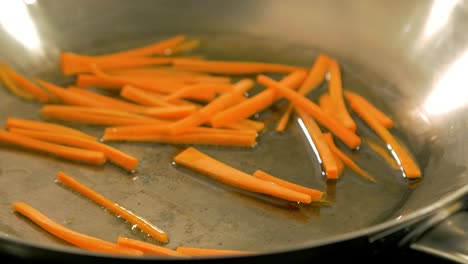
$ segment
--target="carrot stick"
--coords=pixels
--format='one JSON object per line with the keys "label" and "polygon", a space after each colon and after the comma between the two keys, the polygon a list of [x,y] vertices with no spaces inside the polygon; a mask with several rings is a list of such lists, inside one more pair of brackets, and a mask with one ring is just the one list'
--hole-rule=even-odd
{"label": "carrot stick", "polygon": [[324,137],[326,141],[330,148],[337,157],[347,166],[360,176],[365,179],[372,182],[376,182],[376,179],[360,167],[351,159],[336,146],[333,141],[332,135],[329,133],[324,133]]}
{"label": "carrot stick", "polygon": [[85,106],[95,106],[93,107],[105,106],[105,104],[101,102],[94,100],[89,100],[89,98],[80,94],[72,93],[69,90],[51,83],[38,79],[37,82],[43,87],[47,90],[60,101],[65,104]]}
{"label": "carrot stick", "polygon": [[61,134],[54,132],[41,131],[37,131],[25,129],[15,128],[11,128],[9,131],[10,133],[17,134],[44,141],[54,143],[66,145],[102,152],[106,157],[109,160],[115,164],[128,171],[132,171],[135,170],[138,164],[138,159],[126,153],[108,145],[99,142],[70,135]]}
{"label": "carrot stick", "polygon": [[394,156],[408,178],[420,178],[422,175],[421,171],[416,161],[412,158],[410,154],[396,139],[378,120],[374,115],[375,114],[371,112],[361,104],[356,103],[356,101],[351,101],[350,104],[351,109],[357,113],[367,124],[385,143],[389,145],[389,148],[394,152]]}
{"label": "carrot stick", "polygon": [[270,73],[289,73],[296,70],[303,70],[303,68],[295,66],[289,65],[268,63],[254,62],[221,61],[200,60],[182,59],[177,59],[173,61],[173,66],[177,69],[199,71],[207,73],[220,74],[227,74],[238,75],[247,74]]}
{"label": "carrot stick", "polygon": [[[230,107],[225,110],[218,113],[211,119],[211,124],[215,127],[221,127],[223,126],[251,116],[262,111],[267,108],[271,106],[275,101],[279,99],[275,91],[270,89],[267,89],[246,100]],[[288,87],[292,89],[298,85],[303,81],[306,76],[306,72],[302,70],[298,71],[295,71],[289,74],[280,81],[281,84]]]}
{"label": "carrot stick", "polygon": [[160,118],[183,118],[188,116],[196,112],[198,108],[197,106],[191,105],[185,105],[183,106],[178,106],[156,107],[152,107],[145,110],[141,112],[141,114],[153,117]]}
{"label": "carrot stick", "polygon": [[233,125],[238,124],[244,126],[245,128],[252,129],[258,132],[262,131],[265,127],[265,123],[263,122],[249,119],[245,118],[247,119],[242,119],[236,122],[237,123],[230,124]]}
{"label": "carrot stick", "polygon": [[164,97],[157,97],[154,93],[137,88],[131,85],[124,85],[120,92],[120,96],[127,99],[143,105],[152,106],[172,106],[175,105],[164,100]]}
{"label": "carrot stick", "polygon": [[27,92],[23,89],[17,86],[16,84],[7,73],[4,69],[5,66],[1,66],[3,67],[0,67],[0,80],[11,93],[19,97],[20,98],[28,100],[32,100],[34,97],[31,93]]}
{"label": "carrot stick", "polygon": [[319,105],[323,112],[328,115],[332,117],[333,116],[334,108],[334,107],[331,101],[329,93],[323,93],[319,98]]}
{"label": "carrot stick", "polygon": [[183,254],[171,249],[153,244],[146,242],[129,238],[127,237],[119,236],[117,242],[117,244],[123,247],[131,248],[133,249],[142,251],[144,254],[164,256],[184,257],[188,257],[187,255]]}
{"label": "carrot stick", "polygon": [[120,81],[104,79],[93,74],[78,74],[76,78],[76,82],[75,83],[77,87],[91,87],[109,89],[118,89],[122,86],[122,82]]}
{"label": "carrot stick", "polygon": [[39,87],[31,81],[22,75],[12,69],[8,66],[5,66],[4,71],[5,69],[6,75],[7,73],[13,82],[14,82],[20,87],[24,90],[29,93],[40,102],[44,103],[48,101],[49,101],[49,95]]}
{"label": "carrot stick", "polygon": [[389,117],[383,112],[377,108],[371,103],[366,99],[360,95],[354,92],[349,91],[345,91],[344,94],[348,102],[355,101],[356,104],[360,104],[364,106],[363,107],[367,108],[367,111],[371,112],[374,116],[384,127],[388,129],[393,127],[394,123],[392,119]]}
{"label": "carrot stick", "polygon": [[265,194],[290,201],[306,203],[311,203],[312,199],[311,196],[306,194],[289,189],[276,184],[272,184],[254,177],[213,158],[203,153],[192,147],[189,147],[174,157],[174,161],[179,164],[190,168],[226,184],[250,191]]}
{"label": "carrot stick", "polygon": [[92,140],[96,140],[96,137],[92,136],[81,131],[73,128],[61,125],[48,122],[32,120],[25,119],[19,118],[9,117],[6,121],[6,129],[19,128],[33,130],[54,132],[64,134],[68,134],[85,138]]}
{"label": "carrot stick", "polygon": [[212,116],[218,112],[228,107],[247,91],[253,87],[254,83],[251,79],[242,79],[234,85],[232,90],[221,95],[201,108],[193,114],[171,124],[168,128],[171,134],[179,134],[190,129],[191,128],[199,125],[209,121]]}
{"label": "carrot stick", "polygon": [[199,48],[201,43],[201,40],[199,39],[194,39],[176,45],[172,47],[165,50],[165,54],[168,55],[174,55],[189,52],[193,51]]}
{"label": "carrot stick", "polygon": [[[103,116],[117,117],[126,118],[130,118],[144,120],[154,120],[153,118],[149,117],[136,113],[115,109],[104,107],[92,107],[84,106],[66,105],[44,104],[40,110],[48,113],[59,112],[63,112],[74,113],[79,112],[87,114],[91,114]],[[149,109],[140,110],[143,112],[153,108],[147,108]]]}
{"label": "carrot stick", "polygon": [[180,246],[176,248],[176,251],[182,254],[188,255],[191,256],[221,256],[238,255],[253,254],[256,252],[248,251],[228,250],[224,249],[202,248],[186,247]]}
{"label": "carrot stick", "polygon": [[143,255],[142,251],[125,247],[81,233],[77,232],[57,223],[33,207],[23,202],[14,202],[12,205],[13,209],[17,212],[28,218],[43,229],[57,237],[62,239],[80,248],[99,252],[121,254],[137,256]]}
{"label": "carrot stick", "polygon": [[206,101],[210,101],[214,99],[218,93],[226,92],[232,89],[234,85],[228,84],[204,83],[194,84],[185,86],[173,92],[166,96],[165,100],[170,102],[175,99],[183,98],[190,99]]}
{"label": "carrot stick", "polygon": [[354,133],[339,123],[334,119],[327,115],[314,103],[304,96],[294,91],[283,85],[264,75],[258,75],[257,81],[266,86],[280,93],[291,101],[296,107],[301,108],[309,114],[325,127],[327,128],[345,143],[349,147],[353,149],[357,147],[361,144],[361,139]]}
{"label": "carrot stick", "polygon": [[396,161],[391,155],[388,150],[389,149],[386,149],[382,146],[376,142],[370,139],[366,139],[368,140],[365,140],[374,152],[375,152],[383,158],[384,158],[385,161],[390,164],[390,166],[394,169],[400,169],[400,167]]}
{"label": "carrot stick", "polygon": [[329,81],[328,91],[330,95],[330,99],[334,107],[334,115],[336,119],[349,129],[356,132],[357,126],[356,124],[350,115],[348,110],[345,104],[344,99],[342,84],[340,68],[337,62],[332,59],[329,63],[330,80]]}
{"label": "carrot stick", "polygon": [[100,58],[119,57],[147,56],[152,55],[162,55],[166,54],[168,50],[177,46],[184,42],[186,39],[186,35],[177,35],[177,36],[145,46],[137,48],[134,48],[114,53],[99,56]]}
{"label": "carrot stick", "polygon": [[61,171],[59,171],[57,175],[57,180],[66,186],[76,191],[85,196],[116,214],[120,216],[132,224],[138,226],[138,228],[142,230],[155,239],[161,242],[166,243],[169,241],[168,236],[165,232],[155,226],[147,220],[142,217],[137,215],[120,205],[95,191],[79,182],[72,177]]}
{"label": "carrot stick", "polygon": [[0,142],[18,146],[28,149],[34,150],[39,152],[52,154],[62,158],[95,165],[101,165],[105,163],[106,159],[105,154],[99,151],[86,150],[79,148],[65,146],[57,144],[51,143],[20,135],[11,133],[0,129]]}
{"label": "carrot stick", "polygon": [[267,181],[272,182],[279,185],[299,192],[307,194],[311,196],[312,200],[320,200],[323,196],[323,192],[322,192],[318,190],[309,188],[278,178],[272,175],[261,170],[257,170],[251,175],[259,179]]}
{"label": "carrot stick", "polygon": [[304,124],[307,131],[303,131],[309,134],[318,152],[322,165],[324,171],[327,179],[338,179],[338,167],[333,153],[330,149],[323,136],[322,132],[319,127],[315,120],[307,114],[303,109],[297,108],[296,111]]}

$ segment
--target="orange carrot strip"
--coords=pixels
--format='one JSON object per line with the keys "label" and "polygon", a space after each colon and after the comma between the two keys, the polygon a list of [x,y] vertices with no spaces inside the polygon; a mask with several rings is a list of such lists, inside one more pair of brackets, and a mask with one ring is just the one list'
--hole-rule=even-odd
{"label": "orange carrot strip", "polygon": [[97,88],[114,89],[118,89],[122,86],[122,82],[114,80],[112,80],[104,79],[93,74],[78,74],[76,78],[76,82],[75,83],[77,87],[93,87]]}
{"label": "orange carrot strip", "polygon": [[49,101],[49,95],[43,90],[31,81],[22,75],[12,69],[8,66],[5,66],[4,70],[10,77],[12,81],[13,81],[27,92],[31,94],[39,101],[43,103]]}
{"label": "orange carrot strip", "polygon": [[411,179],[414,178],[418,178],[422,176],[421,170],[415,160],[411,156],[410,154],[396,139],[377,119],[372,112],[368,111],[368,108],[365,108],[364,105],[356,103],[355,101],[351,101],[350,104],[351,109],[356,112],[379,137],[389,146],[394,153],[395,158],[398,159],[399,163],[407,177]]}
{"label": "orange carrot strip", "polygon": [[24,216],[28,218],[33,222],[48,232],[61,239],[81,248],[93,251],[108,253],[121,254],[137,256],[143,255],[142,251],[125,247],[81,233],[77,232],[57,223],[33,207],[23,202],[18,201],[12,204],[13,209]]}
{"label": "orange carrot strip", "polygon": [[341,75],[340,68],[337,62],[332,59],[329,63],[329,68],[330,78],[329,82],[328,91],[330,95],[330,99],[334,107],[334,115],[336,119],[349,129],[356,132],[357,126],[356,124],[350,115],[350,114],[345,104],[342,85]]}
{"label": "orange carrot strip", "polygon": [[[317,58],[314,64],[308,73],[307,77],[298,89],[298,93],[305,95],[317,87],[321,83],[325,80],[325,76],[327,72],[330,59],[329,57],[321,53]],[[293,107],[291,103],[289,103],[285,111],[281,117],[276,127],[276,132],[283,132],[285,129],[290,118],[291,112],[292,114]]]}
{"label": "orange carrot strip", "polygon": [[189,70],[198,71],[209,73],[220,74],[231,74],[235,75],[242,74],[273,73],[289,73],[296,70],[303,69],[303,68],[295,66],[289,65],[268,63],[254,62],[221,61],[200,60],[184,59],[177,59],[173,61],[173,66],[177,69]]}
{"label": "orange carrot strip", "polygon": [[151,107],[143,111],[141,111],[141,114],[153,117],[162,118],[183,118],[188,116],[196,112],[198,108],[197,106],[191,105],[185,105],[183,106],[178,106],[156,107]]}
{"label": "orange carrot strip", "polygon": [[356,104],[360,104],[373,114],[376,119],[385,127],[388,129],[388,128],[392,128],[394,124],[393,120],[389,117],[383,112],[377,108],[371,103],[366,99],[360,95],[354,92],[349,91],[345,91],[344,94],[348,102],[353,101],[357,102],[356,103]]}
{"label": "orange carrot strip", "polygon": [[194,84],[185,86],[173,92],[166,96],[165,100],[170,102],[175,99],[184,98],[198,100],[210,101],[214,99],[218,93],[227,92],[233,88],[233,84],[227,84],[205,83]]}
{"label": "orange carrot strip", "polygon": [[35,97],[32,94],[27,92],[23,89],[17,86],[16,84],[7,73],[4,69],[5,67],[6,66],[2,66],[1,68],[0,66],[0,80],[11,93],[23,99],[30,100],[31,100]]}
{"label": "orange carrot strip", "polygon": [[339,138],[349,147],[353,149],[357,147],[361,144],[361,140],[356,134],[345,127],[326,114],[314,103],[304,96],[288,88],[287,86],[283,85],[264,75],[259,75],[257,79],[260,83],[280,93],[291,101],[296,107],[301,108],[309,114],[325,127],[329,129],[332,132]]}
{"label": "orange carrot strip", "polygon": [[[211,124],[215,127],[221,127],[223,126],[251,116],[262,111],[267,108],[271,106],[275,101],[279,99],[275,91],[270,89],[267,89],[246,100],[230,107],[225,110],[218,113],[211,119]],[[302,82],[306,76],[306,72],[302,70],[298,71],[294,71],[282,79],[280,83],[290,88],[294,88]]]}
{"label": "orange carrot strip", "polygon": [[220,111],[228,107],[247,91],[253,87],[254,83],[251,79],[242,79],[234,85],[232,90],[221,95],[206,105],[201,108],[195,113],[180,120],[172,124],[168,128],[170,133],[175,134],[179,134],[184,132],[193,127],[197,126],[206,122],[215,114]]}
{"label": "orange carrot strip", "polygon": [[[70,113],[79,112],[87,114],[92,114],[104,116],[116,117],[127,118],[131,118],[143,120],[153,120],[153,118],[149,117],[139,114],[131,112],[115,109],[104,107],[90,107],[84,106],[66,105],[44,104],[41,109],[42,111],[47,112],[68,112]],[[151,110],[149,108],[141,111]]]}
{"label": "orange carrot strip", "polygon": [[338,179],[338,167],[333,153],[330,149],[323,136],[322,132],[320,128],[314,119],[307,114],[303,109],[297,108],[296,111],[304,124],[306,128],[307,132],[310,136],[318,152],[322,165],[324,171],[327,179]]}
{"label": "orange carrot strip", "polygon": [[57,144],[51,143],[20,135],[11,133],[0,129],[0,142],[18,146],[28,149],[34,150],[39,152],[52,154],[57,156],[63,158],[80,162],[97,165],[101,165],[105,163],[106,159],[105,154],[99,151],[86,150],[79,148],[65,146]]}
{"label": "orange carrot strip", "polygon": [[183,43],[186,39],[186,35],[177,35],[177,36],[161,41],[142,47],[130,49],[114,53],[99,56],[100,58],[117,57],[145,56],[152,55],[162,55],[167,53],[167,51]]}
{"label": "orange carrot strip", "polygon": [[223,249],[204,248],[184,247],[180,246],[176,248],[176,251],[183,254],[191,256],[221,256],[238,255],[253,254],[256,252],[248,251],[229,250]]}
{"label": "orange carrot strip", "polygon": [[290,201],[306,203],[311,203],[312,199],[311,196],[306,194],[289,189],[276,184],[272,184],[254,177],[213,158],[203,153],[192,147],[189,147],[174,157],[174,161],[179,164],[187,167],[202,173],[226,184],[230,185],[250,191],[265,194]]}
{"label": "orange carrot strip", "polygon": [[68,134],[85,138],[93,140],[97,140],[96,137],[92,136],[81,131],[73,128],[61,125],[48,122],[32,120],[25,119],[19,118],[9,117],[6,121],[6,128],[8,129],[15,128],[19,128],[33,130],[54,132],[62,134]]}
{"label": "orange carrot strip", "polygon": [[337,147],[333,141],[333,136],[329,133],[324,133],[324,137],[326,141],[330,148],[337,157],[347,166],[360,176],[365,179],[372,182],[376,182],[376,179],[372,176],[370,175],[364,170],[359,166],[351,159]]}
{"label": "orange carrot strip", "polygon": [[80,94],[72,93],[69,90],[51,83],[38,79],[37,82],[59,100],[63,103],[72,105],[89,106],[99,107],[100,106],[105,106],[105,104],[101,102],[94,100],[89,100],[89,98]]}
{"label": "orange carrot strip", "polygon": [[133,249],[142,251],[144,254],[164,256],[184,257],[188,257],[187,255],[183,254],[171,249],[153,244],[146,242],[129,238],[127,237],[119,236],[117,242],[117,244],[123,247],[131,248]]}
{"label": "orange carrot strip", "polygon": [[307,194],[311,196],[312,200],[320,200],[323,196],[323,192],[320,191],[315,189],[305,187],[305,186],[300,185],[281,179],[274,176],[261,170],[257,170],[251,175],[253,176],[259,179],[260,179],[274,183],[293,190]]}
{"label": "orange carrot strip", "polygon": [[165,232],[158,228],[147,220],[142,217],[137,215],[118,204],[95,191],[79,182],[72,177],[61,171],[59,171],[57,175],[57,180],[66,186],[76,191],[85,196],[116,214],[121,216],[121,217],[145,232],[152,237],[160,242],[167,243],[169,240],[168,236]]}
{"label": "orange carrot strip", "polygon": [[127,99],[143,105],[152,106],[172,106],[175,105],[164,100],[164,97],[157,97],[154,93],[140,89],[130,85],[124,85],[120,92],[120,96]]}
{"label": "orange carrot strip", "polygon": [[328,115],[332,117],[333,116],[334,108],[334,107],[331,101],[329,93],[323,93],[319,98],[319,105],[323,112]]}
{"label": "orange carrot strip", "polygon": [[248,119],[242,119],[230,125],[233,125],[238,124],[244,127],[245,128],[243,129],[248,128],[252,129],[258,132],[262,131],[265,127],[265,123],[261,121],[259,121]]}
{"label": "orange carrot strip", "polygon": [[135,170],[138,165],[138,159],[126,153],[108,145],[95,141],[78,137],[72,135],[60,134],[56,132],[38,131],[16,128],[11,128],[9,132],[48,142],[66,145],[92,150],[98,151],[104,153],[107,159],[126,170],[131,171]]}
{"label": "orange carrot strip", "polygon": [[390,166],[394,169],[400,169],[400,167],[396,161],[391,155],[389,152],[389,150],[385,148],[373,140],[368,139],[366,140],[365,140],[374,152],[375,152],[383,158],[384,158],[385,161],[390,164]]}
{"label": "orange carrot strip", "polygon": [[199,39],[194,39],[176,45],[172,47],[165,50],[165,54],[168,55],[172,55],[184,53],[193,51],[199,48],[201,43],[201,40]]}

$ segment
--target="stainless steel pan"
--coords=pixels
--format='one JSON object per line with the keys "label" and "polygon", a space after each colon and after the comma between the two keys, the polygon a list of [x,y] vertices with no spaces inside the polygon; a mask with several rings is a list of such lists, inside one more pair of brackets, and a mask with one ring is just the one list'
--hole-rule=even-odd
{"label": "stainless steel pan", "polygon": [[[261,135],[259,145],[253,149],[200,146],[201,150],[248,172],[261,168],[296,182],[323,190],[333,202],[330,206],[290,208],[282,202],[262,196],[253,196],[210,180],[199,174],[172,164],[171,159],[183,146],[152,143],[115,142],[111,144],[142,159],[137,172],[130,174],[110,164],[100,167],[83,165],[3,145],[0,149],[0,252],[24,260],[94,261],[101,262],[175,261],[162,257],[128,258],[82,251],[50,235],[11,209],[11,202],[18,200],[28,202],[49,216],[73,229],[111,241],[122,235],[143,239],[147,237],[92,202],[54,182],[58,169],[67,172],[91,187],[152,221],[169,233],[171,240],[166,246],[172,248],[181,245],[258,251],[258,255],[248,257],[200,259],[204,261],[242,263],[263,260],[294,260],[298,262],[338,255],[336,250],[361,248],[363,255],[392,251],[405,252],[409,247],[445,256],[452,261],[467,261],[466,235],[450,234],[455,225],[466,233],[467,156],[465,134],[467,130],[465,107],[468,96],[465,92],[468,38],[463,34],[468,21],[467,4],[463,1],[147,1],[77,1],[40,0],[36,1],[7,1],[1,3],[0,59],[24,74],[65,85],[74,80],[60,75],[58,60],[61,51],[96,54],[138,46],[181,33],[202,38],[202,52],[208,57],[220,59],[268,61],[310,66],[317,54],[323,52],[338,59],[343,65],[345,86],[365,94],[394,118],[398,124],[394,132],[414,154],[424,173],[423,181],[415,187],[364,148],[357,157],[379,180],[377,184],[367,183],[349,171],[335,184],[326,183],[319,165],[297,122],[292,122],[286,134],[280,136],[269,130]],[[0,88],[1,101],[0,116],[2,121],[11,116],[40,119],[39,104],[21,100]],[[281,111],[267,111],[258,116],[271,127]],[[100,135],[102,127],[73,125],[90,133]],[[446,242],[440,242],[441,234],[448,234]],[[363,133],[370,133],[361,123]]]}

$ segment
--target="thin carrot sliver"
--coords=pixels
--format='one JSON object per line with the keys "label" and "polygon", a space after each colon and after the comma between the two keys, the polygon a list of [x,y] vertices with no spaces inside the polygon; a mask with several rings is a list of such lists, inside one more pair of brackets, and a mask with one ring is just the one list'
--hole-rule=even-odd
{"label": "thin carrot sliver", "polygon": [[238,124],[245,127],[246,128],[252,129],[258,132],[259,132],[265,129],[265,122],[254,120],[249,119],[245,118],[240,120],[235,123],[231,124],[232,125]]}
{"label": "thin carrot sliver", "polygon": [[[153,120],[153,118],[145,116],[144,115],[127,111],[116,109],[104,107],[90,107],[86,106],[66,105],[48,104],[44,104],[41,109],[41,111],[53,113],[51,112],[65,112],[74,113],[79,112],[87,114],[92,114],[104,116],[116,117],[127,118],[131,118],[143,120]],[[150,108],[144,110],[140,110],[143,112],[147,110],[152,109]]]}
{"label": "thin carrot sliver", "polygon": [[178,164],[185,166],[226,184],[257,193],[262,193],[282,199],[290,201],[306,203],[311,203],[312,199],[311,196],[306,194],[289,189],[276,184],[272,184],[254,177],[246,173],[228,165],[214,158],[203,153],[192,147],[188,147],[174,157],[174,161]]}
{"label": "thin carrot sliver", "polygon": [[18,86],[16,84],[7,73],[4,69],[4,66],[0,66],[0,80],[11,93],[23,99],[30,100],[31,100],[35,97],[32,94],[24,90]]}
{"label": "thin carrot sliver", "polygon": [[188,257],[188,255],[181,253],[171,249],[150,243],[122,236],[118,236],[117,244],[123,247],[131,248],[133,249],[142,251],[145,255],[154,255],[165,256],[184,257]]}
{"label": "thin carrot sliver", "polygon": [[40,102],[44,103],[49,101],[49,97],[48,93],[47,93],[38,86],[31,81],[29,79],[7,66],[5,66],[4,70],[16,84],[26,91],[31,94]]}
{"label": "thin carrot sliver", "polygon": [[331,101],[329,93],[323,93],[319,98],[318,102],[320,107],[324,113],[330,116],[333,116],[334,108],[334,107]]}
{"label": "thin carrot sliver", "polygon": [[105,106],[105,104],[101,102],[94,100],[89,100],[89,98],[83,95],[78,94],[70,92],[68,89],[59,86],[52,83],[48,82],[38,79],[37,82],[59,100],[61,103],[73,105],[90,106]]}
{"label": "thin carrot sliver", "polygon": [[348,167],[361,177],[367,180],[372,182],[376,182],[376,179],[364,170],[359,166],[350,158],[337,147],[334,142],[333,139],[332,135],[329,133],[324,133],[324,137],[326,141],[330,148],[336,156],[338,158]]}
{"label": "thin carrot sliver", "polygon": [[177,119],[186,117],[194,113],[198,110],[198,107],[193,105],[185,105],[181,106],[177,106],[155,107],[151,107],[147,109],[140,112],[141,114],[153,117],[160,118],[175,118]]}
{"label": "thin carrot sliver", "polygon": [[165,54],[168,55],[172,55],[184,53],[193,51],[199,48],[201,44],[201,40],[197,38],[197,39],[190,40],[185,42],[183,42],[165,50]]}
{"label": "thin carrot sliver", "polygon": [[91,87],[109,89],[118,89],[122,86],[122,82],[120,81],[104,79],[93,74],[78,74],[76,78],[76,82],[75,83],[77,87]]}
{"label": "thin carrot sliver", "polygon": [[66,186],[76,191],[85,196],[104,207],[116,214],[121,216],[121,217],[145,232],[152,237],[160,242],[167,243],[169,240],[167,233],[155,226],[147,220],[140,216],[139,216],[120,205],[97,192],[79,182],[75,179],[69,175],[61,171],[59,171],[57,175],[57,180]]}
{"label": "thin carrot sliver", "polygon": [[[211,124],[215,127],[221,127],[226,125],[251,116],[258,113],[271,106],[275,101],[279,99],[275,91],[270,89],[267,89],[263,91],[250,98],[232,106],[223,111],[220,112],[211,118]],[[302,70],[298,70],[300,71],[295,71],[289,74],[280,81],[280,83],[292,89],[298,85],[303,81],[306,76],[306,72]]]}
{"label": "thin carrot sliver", "polygon": [[120,96],[127,99],[135,102],[142,105],[153,106],[173,106],[174,104],[166,101],[163,97],[159,97],[155,96],[155,94],[149,91],[135,87],[131,85],[124,85],[120,91]]}
{"label": "thin carrot sliver", "polygon": [[[298,89],[298,93],[305,95],[317,87],[321,83],[325,80],[325,76],[327,72],[330,59],[329,57],[321,53],[317,58],[314,64],[309,71],[306,78]],[[281,117],[275,129],[278,132],[283,132],[285,129],[292,113],[293,107],[291,103],[289,103],[285,111]]]}
{"label": "thin carrot sliver", "polygon": [[203,60],[179,59],[173,60],[173,66],[177,69],[190,70],[216,74],[229,74],[238,75],[247,74],[270,73],[288,73],[292,72],[296,70],[303,70],[303,68],[296,66],[281,64],[254,62],[223,61]]}
{"label": "thin carrot sliver", "polygon": [[323,192],[315,189],[310,188],[300,185],[281,179],[261,170],[257,170],[251,175],[253,176],[260,179],[267,181],[269,181],[287,188],[300,192],[307,194],[311,196],[312,200],[320,200],[323,196]]}
{"label": "thin carrot sliver", "polygon": [[115,243],[110,242],[94,237],[72,230],[62,225],[51,219],[36,209],[26,203],[17,201],[12,204],[13,209],[17,212],[23,215],[42,228],[53,235],[66,241],[80,248],[99,252],[130,255],[137,256],[143,255],[142,251],[121,246]]}
{"label": "thin carrot sliver", "polygon": [[185,86],[169,94],[165,98],[165,100],[170,102],[175,99],[179,99],[182,98],[198,100],[211,101],[216,97],[218,93],[226,92],[232,89],[234,85],[230,84],[204,83],[199,83],[197,84],[193,84]]}
{"label": "thin carrot sliver", "polygon": [[49,142],[61,144],[76,147],[98,151],[104,153],[107,159],[112,162],[128,171],[132,171],[136,169],[138,165],[138,159],[130,155],[111,146],[104,144],[100,142],[82,138],[75,136],[62,134],[55,132],[41,131],[37,131],[25,129],[15,128],[11,128],[9,132]]}
{"label": "thin carrot sliver", "polygon": [[231,91],[224,93],[201,108],[197,112],[182,119],[168,126],[169,132],[172,134],[180,134],[189,129],[204,123],[210,120],[210,118],[218,112],[230,106],[239,97],[243,95],[247,91],[253,87],[254,83],[251,79],[243,79],[235,83]]}
{"label": "thin carrot sliver", "polygon": [[368,111],[368,109],[364,107],[364,105],[351,101],[350,104],[351,109],[357,113],[367,124],[385,143],[389,145],[391,149],[395,154],[394,155],[406,176],[411,179],[414,178],[419,178],[423,175],[418,165],[411,155],[383,125],[379,121],[375,116],[374,113]]}
{"label": "thin carrot sliver", "polygon": [[68,134],[85,138],[93,140],[97,140],[97,138],[81,131],[73,128],[62,125],[52,123],[43,121],[32,120],[20,118],[8,117],[5,123],[7,129],[15,128],[19,128],[33,130],[54,132],[64,134]]}
{"label": "thin carrot sliver", "polygon": [[321,130],[316,121],[303,110],[297,107],[296,111],[304,124],[306,128],[307,132],[310,136],[318,152],[318,154],[322,163],[323,170],[328,180],[329,179],[338,179],[338,168],[335,157],[333,153],[330,149],[324,138]]}
{"label": "thin carrot sliver", "polygon": [[365,140],[372,150],[382,157],[392,168],[396,169],[400,169],[400,167],[396,161],[394,157],[391,156],[388,149],[385,148],[373,140],[367,139]]}
{"label": "thin carrot sliver", "polygon": [[385,127],[388,129],[393,127],[394,123],[394,121],[387,115],[376,107],[365,98],[362,96],[354,92],[348,91],[344,91],[345,98],[346,98],[348,102],[354,101],[357,103],[355,104],[360,104],[373,114],[376,119]]}
{"label": "thin carrot sliver", "polygon": [[328,91],[330,95],[330,99],[334,107],[334,115],[336,119],[349,129],[356,132],[357,127],[356,123],[351,116],[346,106],[344,99],[343,91],[341,74],[340,67],[336,60],[331,59],[329,63],[329,70],[330,78],[328,87]]}
{"label": "thin carrot sliver", "polygon": [[49,153],[57,156],[63,158],[80,162],[85,163],[96,165],[101,165],[105,163],[106,159],[105,154],[99,151],[87,150],[79,148],[73,147],[64,146],[59,144],[51,143],[45,141],[32,138],[25,136],[12,133],[0,129],[0,142],[22,147],[44,153]]}
{"label": "thin carrot sliver", "polygon": [[256,253],[252,251],[248,251],[230,250],[224,249],[204,248],[200,248],[190,247],[178,246],[176,249],[177,252],[190,256],[219,256],[240,255],[253,254]]}
{"label": "thin carrot sliver", "polygon": [[295,106],[301,108],[309,114],[325,127],[327,128],[345,143],[349,147],[353,149],[357,147],[361,144],[361,139],[353,132],[345,127],[334,119],[327,115],[314,103],[304,96],[294,91],[283,85],[264,75],[258,75],[257,81],[266,86],[280,93],[285,97],[289,99]]}

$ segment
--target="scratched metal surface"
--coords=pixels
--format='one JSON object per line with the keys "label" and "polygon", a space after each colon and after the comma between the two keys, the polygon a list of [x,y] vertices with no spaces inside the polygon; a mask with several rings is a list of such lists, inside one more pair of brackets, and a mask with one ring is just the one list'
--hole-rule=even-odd
{"label": "scratched metal surface", "polygon": [[[353,156],[379,180],[377,184],[367,183],[348,170],[336,184],[327,184],[312,149],[295,119],[284,134],[279,135],[271,130],[285,105],[280,103],[271,111],[261,113],[257,118],[266,122],[268,129],[259,136],[259,144],[252,149],[208,146],[195,147],[235,167],[250,173],[257,169],[262,169],[285,179],[325,191],[333,204],[324,207],[302,206],[293,209],[283,202],[260,195],[252,195],[213,181],[203,175],[172,164],[172,157],[185,147],[154,143],[112,142],[107,143],[140,158],[140,163],[135,173],[128,173],[113,165],[90,166],[0,144],[0,236],[4,241],[15,240],[68,251],[72,246],[48,234],[28,220],[12,212],[11,203],[19,200],[29,203],[53,219],[72,229],[113,242],[121,235],[157,243],[128,223],[85,198],[55,182],[57,171],[64,171],[88,186],[152,222],[169,234],[170,240],[166,247],[173,248],[180,245],[260,251],[264,252],[312,246],[339,235],[361,232],[378,224],[391,223],[398,217],[416,212],[467,183],[465,145],[461,137],[467,128],[461,111],[441,119],[421,112],[424,97],[431,89],[430,72],[442,72],[451,57],[441,48],[434,48],[442,57],[437,60],[430,54],[425,60],[435,62],[430,70],[421,60],[425,58],[408,55],[402,44],[414,43],[413,48],[417,49],[414,38],[407,35],[396,25],[383,24],[387,15],[366,18],[358,16],[372,10],[382,13],[385,8],[372,5],[367,1],[357,1],[352,8],[345,2],[330,3],[326,1],[298,2],[311,8],[306,12],[278,1],[265,2],[259,1],[224,2],[208,1],[200,2],[140,1],[136,4],[125,1],[38,1],[27,6],[40,40],[37,47],[29,47],[17,41],[5,26],[0,35],[0,58],[22,73],[65,85],[74,80],[61,75],[58,68],[58,56],[61,51],[95,54],[133,47],[182,33],[203,38],[202,54],[214,59],[255,60],[310,66],[318,52],[324,52],[339,59],[344,65],[344,86],[364,94],[393,117],[398,124],[393,132],[414,154],[424,171],[424,180],[412,189],[396,170],[394,171],[365,146]],[[12,116],[42,120],[39,103],[25,102],[1,88],[0,121]],[[405,23],[422,30],[422,24],[413,18],[424,18],[430,2],[416,1],[399,6],[388,2],[383,6],[400,11]],[[98,136],[102,135],[103,127],[87,126],[65,123]],[[368,31],[362,32],[358,30],[367,18],[377,21]],[[453,54],[462,47],[463,40],[452,40]],[[301,14],[287,20],[281,20],[281,9],[288,14]],[[402,40],[390,47],[384,42],[397,36]],[[360,123],[360,134],[373,136],[371,132]],[[308,22],[309,36],[305,37],[301,25]],[[226,9],[230,11],[222,15],[209,10]],[[344,11],[352,13],[338,19]],[[343,24],[348,19],[353,23]]]}

